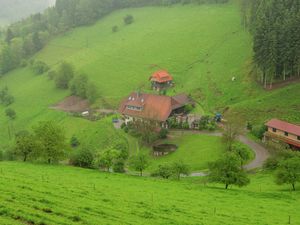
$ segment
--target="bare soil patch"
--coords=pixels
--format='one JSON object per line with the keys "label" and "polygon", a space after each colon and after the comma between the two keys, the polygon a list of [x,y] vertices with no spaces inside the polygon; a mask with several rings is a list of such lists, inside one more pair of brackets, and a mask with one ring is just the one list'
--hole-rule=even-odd
{"label": "bare soil patch", "polygon": [[88,100],[86,100],[76,96],[71,96],[67,97],[62,101],[53,106],[49,107],[52,109],[53,109],[66,112],[82,112],[89,111],[90,107]]}

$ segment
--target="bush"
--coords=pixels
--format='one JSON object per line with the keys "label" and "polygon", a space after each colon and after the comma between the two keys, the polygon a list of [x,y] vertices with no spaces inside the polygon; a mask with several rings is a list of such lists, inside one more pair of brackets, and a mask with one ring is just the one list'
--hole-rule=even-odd
{"label": "bush", "polygon": [[277,169],[279,164],[279,159],[278,161],[277,157],[271,157],[267,159],[264,163],[263,168],[268,170],[272,170],[272,171]]}
{"label": "bush", "polygon": [[48,71],[49,70],[49,66],[45,63],[41,61],[36,61],[32,66],[32,68],[35,74],[39,75],[44,73]]}
{"label": "bush", "polygon": [[165,179],[169,179],[173,174],[173,169],[171,165],[166,164],[164,165],[159,165],[157,170],[150,175],[156,177],[161,177]]}
{"label": "bush", "polygon": [[124,160],[128,159],[129,155],[128,148],[128,144],[123,142],[121,142],[117,143],[114,147],[114,150],[115,148],[118,152],[119,150],[119,154],[118,158]]}
{"label": "bush", "polygon": [[134,21],[134,17],[131,15],[126,15],[128,16],[124,17],[124,21],[125,25],[128,25],[133,23]]}
{"label": "bush", "polygon": [[118,29],[118,25],[117,27],[116,25],[112,27],[112,32],[115,33],[117,32],[119,28]]}
{"label": "bush", "polygon": [[2,102],[4,106],[8,106],[14,103],[15,99],[12,95],[8,95],[4,96],[4,97]]}
{"label": "bush", "polygon": [[189,129],[190,127],[189,128],[189,123],[187,122],[183,122],[185,123],[182,123],[181,127],[184,129]]}
{"label": "bush", "polygon": [[4,160],[11,161],[15,161],[17,159],[16,155],[15,148],[11,146],[8,146],[7,148],[6,146],[2,152],[2,159]]}
{"label": "bush", "polygon": [[184,109],[185,113],[190,113],[194,108],[195,107],[191,104],[189,104],[185,106]]}
{"label": "bush", "polygon": [[79,149],[76,151],[74,153],[71,157],[70,162],[70,164],[78,167],[87,168],[92,168],[93,166],[94,161],[95,157],[94,151],[87,147],[82,147],[84,148]]}
{"label": "bush", "polygon": [[6,116],[13,120],[16,118],[16,114],[15,110],[11,109],[12,108],[7,108],[5,111]]}
{"label": "bush", "polygon": [[77,137],[73,135],[70,141],[71,146],[74,148],[78,147],[80,144],[80,143]]}
{"label": "bush", "polygon": [[211,121],[208,125],[207,123],[207,129],[210,131],[215,131],[217,127],[217,125],[215,121]]}
{"label": "bush", "polygon": [[247,129],[247,130],[252,131],[253,127],[253,125],[249,122],[247,122],[247,127],[246,125]]}
{"label": "bush", "polygon": [[125,164],[124,160],[120,159],[118,160],[116,160],[113,165],[113,171],[117,173],[125,173]]}
{"label": "bush", "polygon": [[1,90],[0,91],[0,104],[4,105],[5,106],[12,105],[10,104],[14,103],[14,98],[10,93],[9,95],[8,89],[9,88],[5,87]]}
{"label": "bush", "polygon": [[48,72],[48,76],[49,80],[51,80],[55,79],[56,75],[57,77],[57,72],[53,70],[52,70]]}
{"label": "bush", "polygon": [[55,77],[55,79],[56,87],[60,89],[67,89],[69,88],[69,84],[72,79],[74,76],[74,70],[72,65],[68,63],[64,62],[60,65],[60,66]]}
{"label": "bush", "polygon": [[259,139],[262,139],[264,135],[264,134],[267,130],[267,127],[264,125],[260,125],[262,126],[257,126],[253,127],[251,132],[253,135]]}
{"label": "bush", "polygon": [[200,130],[204,130],[207,129],[208,123],[209,125],[209,120],[210,120],[209,116],[205,116],[201,117],[199,124],[199,128]]}
{"label": "bush", "polygon": [[169,132],[168,129],[162,128],[159,133],[159,138],[162,139],[166,139]]}

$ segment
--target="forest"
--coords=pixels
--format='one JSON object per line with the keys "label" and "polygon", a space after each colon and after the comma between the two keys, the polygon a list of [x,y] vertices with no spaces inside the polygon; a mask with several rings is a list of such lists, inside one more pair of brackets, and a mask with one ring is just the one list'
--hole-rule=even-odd
{"label": "forest", "polygon": [[296,0],[255,0],[251,1],[245,0],[242,3],[242,16],[244,25],[249,29],[253,36],[253,48],[254,54],[253,58],[254,68],[259,71],[261,81],[266,87],[269,83],[271,87],[274,81],[283,80],[300,75],[300,1]]}

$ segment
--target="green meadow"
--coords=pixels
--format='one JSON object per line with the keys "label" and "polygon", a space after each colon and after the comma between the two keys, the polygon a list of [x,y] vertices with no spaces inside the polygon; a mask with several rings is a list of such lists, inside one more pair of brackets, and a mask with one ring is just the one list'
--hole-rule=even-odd
{"label": "green meadow", "polygon": [[59,225],[86,224],[169,224],[237,225],[246,224],[264,225],[268,224],[277,225],[288,224],[290,216],[292,224],[300,224],[300,218],[300,199],[299,192],[290,192],[288,186],[279,187],[275,185],[270,175],[261,173],[251,176],[252,182],[248,187],[241,189],[235,187],[225,191],[223,186],[212,184],[206,184],[202,178],[187,178],[181,182],[148,178],[134,177],[123,175],[102,173],[98,171],[62,166],[37,165],[11,162],[0,162],[0,224],[55,224]]}
{"label": "green meadow", "polygon": [[174,138],[174,140],[167,140],[163,142],[170,144],[174,144],[178,146],[178,148],[175,152],[163,157],[152,157],[151,164],[148,170],[152,171],[156,169],[160,165],[167,163],[179,161],[183,161],[185,163],[189,165],[191,170],[194,171],[204,170],[208,168],[208,163],[216,160],[220,158],[225,152],[225,147],[220,137],[217,137],[205,135],[197,135],[187,134]]}
{"label": "green meadow", "polygon": [[[133,9],[125,9],[113,13],[93,25],[75,29],[51,40],[49,44],[32,59],[37,60],[42,60],[54,69],[63,61],[71,62],[78,72],[87,74],[89,78],[98,88],[100,96],[96,106],[102,108],[116,108],[121,99],[132,91],[138,90],[151,91],[148,79],[152,72],[158,69],[167,69],[174,77],[176,85],[168,94],[172,95],[184,92],[192,95],[199,104],[196,112],[214,113],[227,108],[242,115],[245,119],[260,123],[269,118],[276,117],[298,122],[300,117],[299,109],[300,101],[298,97],[300,89],[298,83],[282,89],[266,93],[248,74],[251,69],[251,36],[240,24],[239,6],[233,1],[228,4],[190,5],[178,5],[170,7],[149,7]],[[29,129],[39,121],[44,120],[55,120],[65,126],[69,137],[73,135],[85,136],[89,139],[84,141],[96,140],[100,133],[114,133],[109,120],[94,123],[70,117],[65,113],[49,109],[50,106],[62,100],[71,93],[56,89],[53,82],[48,79],[46,75],[35,75],[29,67],[24,67],[11,72],[0,79],[0,87],[7,86],[16,100],[10,107],[17,111],[17,119],[11,124],[3,113],[0,113],[0,122],[2,130],[0,134],[1,146],[9,145],[8,127],[16,131]],[[134,15],[135,23],[128,26],[123,25],[123,17],[128,14]],[[120,30],[113,34],[112,29],[116,24]],[[236,81],[232,82],[232,76],[236,77]],[[0,112],[4,111],[4,107],[0,106]]]}

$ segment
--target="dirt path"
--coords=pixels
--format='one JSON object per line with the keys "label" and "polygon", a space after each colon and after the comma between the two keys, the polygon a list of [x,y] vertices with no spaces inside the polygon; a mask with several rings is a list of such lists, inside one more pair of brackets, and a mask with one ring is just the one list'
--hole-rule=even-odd
{"label": "dirt path", "polygon": [[[248,146],[255,154],[255,159],[248,164],[243,167],[247,170],[250,170],[262,167],[265,160],[269,157],[269,153],[267,149],[261,145],[251,140],[245,136],[244,135],[240,135],[238,139],[239,139],[239,141]],[[221,137],[222,136],[222,132],[216,132],[196,131],[189,131],[175,130],[170,131],[170,135],[174,137],[174,136],[181,135],[185,133],[196,134],[202,134]],[[189,176],[196,177],[201,177],[206,176],[209,174],[199,171],[201,172],[194,172]]]}

